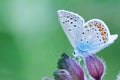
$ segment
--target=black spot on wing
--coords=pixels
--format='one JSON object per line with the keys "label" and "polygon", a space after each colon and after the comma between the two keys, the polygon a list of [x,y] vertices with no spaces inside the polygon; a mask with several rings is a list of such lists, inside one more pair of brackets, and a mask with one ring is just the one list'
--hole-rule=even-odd
{"label": "black spot on wing", "polygon": [[81,33],[84,34],[84,33],[85,32]]}
{"label": "black spot on wing", "polygon": [[73,26],[76,27],[76,25]]}
{"label": "black spot on wing", "polygon": [[69,16],[66,17],[69,18]]}
{"label": "black spot on wing", "polygon": [[71,21],[73,18],[70,18]]}
{"label": "black spot on wing", "polygon": [[73,20],[76,22],[78,20]]}
{"label": "black spot on wing", "polygon": [[68,29],[68,31],[71,31],[71,29]]}
{"label": "black spot on wing", "polygon": [[97,31],[97,29],[94,30]]}
{"label": "black spot on wing", "polygon": [[73,24],[73,22],[69,22],[72,24]]}

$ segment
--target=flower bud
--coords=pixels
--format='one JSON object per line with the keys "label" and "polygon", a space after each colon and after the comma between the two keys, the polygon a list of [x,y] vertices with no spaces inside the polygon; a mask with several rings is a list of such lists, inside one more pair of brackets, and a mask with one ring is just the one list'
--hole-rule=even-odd
{"label": "flower bud", "polygon": [[58,68],[61,69],[66,69],[70,74],[74,80],[84,80],[84,73],[80,65],[74,60],[70,57],[65,54],[63,54],[62,57],[58,62]]}
{"label": "flower bud", "polygon": [[61,69],[55,72],[54,73],[55,80],[73,80],[73,79],[67,70],[63,69]]}
{"label": "flower bud", "polygon": [[95,56],[93,55],[89,55],[85,57],[85,60],[88,71],[91,76],[96,80],[101,80],[102,76],[104,72],[104,65],[102,61]]}

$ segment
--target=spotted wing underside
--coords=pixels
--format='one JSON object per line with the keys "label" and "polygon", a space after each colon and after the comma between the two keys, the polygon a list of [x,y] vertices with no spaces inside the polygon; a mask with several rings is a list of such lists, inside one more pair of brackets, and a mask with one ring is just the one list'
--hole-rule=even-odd
{"label": "spotted wing underside", "polygon": [[56,13],[58,13],[60,23],[63,29],[69,40],[73,47],[74,49],[76,47],[77,43],[77,42],[78,38],[77,40],[79,32],[83,30],[84,20],[82,17],[77,14],[75,14],[75,13],[63,10],[60,10]]}
{"label": "spotted wing underside", "polygon": [[85,29],[81,32],[80,33],[79,35],[78,48],[84,51],[86,51],[90,53],[95,53],[99,51],[107,46],[112,43],[113,43],[113,42],[117,37],[117,35],[110,35],[109,29],[108,28],[104,22],[98,19],[91,19],[93,20],[89,20],[89,21],[85,23],[84,28]]}

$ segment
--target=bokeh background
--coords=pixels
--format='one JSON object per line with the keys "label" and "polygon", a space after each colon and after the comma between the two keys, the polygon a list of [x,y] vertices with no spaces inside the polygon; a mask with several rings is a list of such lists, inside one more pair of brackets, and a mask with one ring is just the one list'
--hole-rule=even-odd
{"label": "bokeh background", "polygon": [[[42,77],[47,76],[53,78],[53,72],[58,69],[57,68],[57,61],[60,57],[63,52],[64,52],[71,56],[71,53],[73,49],[71,45],[65,35],[59,23],[57,15],[57,10],[62,9],[68,10],[77,13],[83,17],[84,17],[85,21],[88,21],[89,19],[98,18],[104,21],[109,27],[111,34],[116,34],[114,33],[120,34],[120,0],[0,0],[0,80],[41,80]],[[120,69],[120,41],[119,36],[118,38],[115,42],[115,43],[96,54],[100,57],[102,57],[106,64],[106,75],[104,76],[104,80],[115,80],[118,73]]]}

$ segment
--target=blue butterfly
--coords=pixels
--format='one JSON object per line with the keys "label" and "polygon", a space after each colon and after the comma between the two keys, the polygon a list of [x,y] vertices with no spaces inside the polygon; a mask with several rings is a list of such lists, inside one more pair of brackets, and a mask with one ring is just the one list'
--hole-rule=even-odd
{"label": "blue butterfly", "polygon": [[84,19],[82,17],[75,13],[64,10],[58,10],[58,15],[60,23],[62,27],[70,42],[74,49],[74,51],[73,55],[79,57],[84,57],[91,54],[94,54],[106,47],[112,43],[117,39],[118,35],[119,34],[111,35],[109,30],[106,24],[102,21],[98,19],[92,19],[85,23]]}

